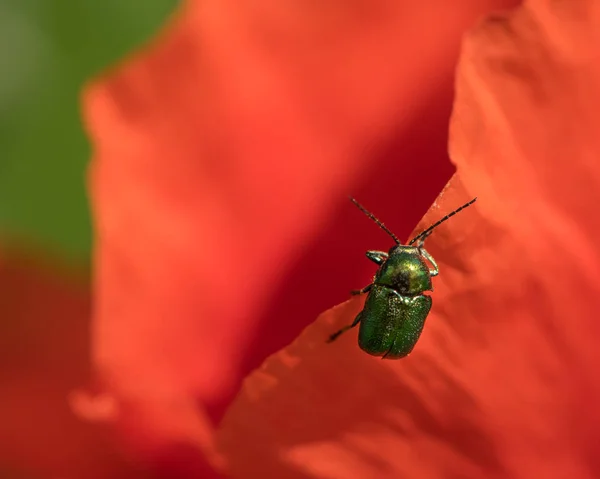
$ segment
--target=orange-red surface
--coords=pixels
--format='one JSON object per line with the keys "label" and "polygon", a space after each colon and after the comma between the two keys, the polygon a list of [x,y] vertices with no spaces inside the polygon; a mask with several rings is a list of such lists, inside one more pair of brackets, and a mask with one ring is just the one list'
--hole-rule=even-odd
{"label": "orange-red surface", "polygon": [[97,237],[92,339],[94,368],[106,401],[96,404],[76,395],[71,403],[82,417],[115,420],[132,456],[155,463],[167,477],[209,477],[203,457],[227,467],[233,477],[581,478],[598,476],[596,405],[600,396],[596,382],[600,263],[594,243],[600,228],[595,210],[598,197],[599,28],[600,12],[596,2],[536,0],[506,16],[495,14],[471,30],[463,44],[450,131],[450,154],[459,172],[423,221],[426,225],[475,195],[480,201],[431,235],[428,248],[440,264],[432,312],[416,351],[404,361],[383,361],[360,352],[353,331],[331,346],[323,343],[328,334],[351,320],[362,304],[359,297],[330,310],[247,379],[239,396],[231,403],[244,377],[268,355],[284,347],[323,310],[344,300],[347,290],[366,284],[374,268],[361,256],[366,248],[388,248],[387,238],[345,200],[346,193],[355,195],[404,238],[453,172],[445,157],[452,76],[461,34],[480,15],[503,2],[462,2],[462,8],[443,2],[377,2],[316,6],[261,2],[230,9],[226,4],[191,3],[153,47],[86,91],[85,114],[95,149],[90,178]]}

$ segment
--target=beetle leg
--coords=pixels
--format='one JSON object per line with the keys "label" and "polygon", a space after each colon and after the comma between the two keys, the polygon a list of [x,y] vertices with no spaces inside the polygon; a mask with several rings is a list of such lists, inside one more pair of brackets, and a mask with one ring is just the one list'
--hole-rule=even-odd
{"label": "beetle leg", "polygon": [[365,287],[359,290],[354,290],[350,291],[350,294],[353,295],[357,295],[369,292],[372,286],[372,284],[370,284]]}
{"label": "beetle leg", "polygon": [[437,264],[433,258],[430,253],[428,253],[425,249],[421,247],[419,250],[420,254],[424,257],[433,265],[433,269],[430,269],[429,272],[432,277],[438,275],[439,273],[438,265]]}
{"label": "beetle leg", "polygon": [[366,252],[366,254],[367,258],[372,261],[379,265],[383,264],[388,257],[388,255],[386,252],[371,250],[370,250]]}
{"label": "beetle leg", "polygon": [[354,328],[360,321],[362,312],[356,316],[356,317],[354,321],[351,325],[346,326],[338,331],[334,333],[329,337],[327,341],[328,343],[332,342],[336,339],[342,334],[350,329]]}

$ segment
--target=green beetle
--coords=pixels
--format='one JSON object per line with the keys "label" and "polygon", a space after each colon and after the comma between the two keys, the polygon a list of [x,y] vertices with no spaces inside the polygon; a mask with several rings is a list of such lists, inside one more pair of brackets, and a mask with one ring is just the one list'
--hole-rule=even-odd
{"label": "green beetle", "polygon": [[425,240],[436,227],[476,201],[475,198],[449,214],[419,234],[405,245],[377,218],[354,199],[350,198],[353,203],[391,237],[397,243],[387,253],[380,251],[367,251],[366,257],[380,266],[372,283],[360,290],[351,291],[352,295],[368,293],[363,310],[358,314],[352,324],[343,328],[330,336],[329,342],[333,341],[343,333],[360,323],[358,342],[360,348],[369,354],[387,359],[400,359],[410,354],[419,339],[432,304],[431,297],[422,293],[433,290],[431,278],[438,275],[438,267],[434,259],[423,247]]}

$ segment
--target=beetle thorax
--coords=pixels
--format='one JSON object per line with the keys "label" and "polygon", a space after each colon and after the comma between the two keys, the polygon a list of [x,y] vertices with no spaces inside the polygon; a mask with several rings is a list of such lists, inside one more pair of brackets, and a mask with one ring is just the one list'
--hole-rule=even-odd
{"label": "beetle thorax", "polygon": [[432,290],[431,278],[427,264],[417,248],[411,246],[399,245],[393,247],[389,252],[389,257],[381,266],[376,275],[375,280],[375,284],[384,285],[394,289],[404,295],[416,295]]}

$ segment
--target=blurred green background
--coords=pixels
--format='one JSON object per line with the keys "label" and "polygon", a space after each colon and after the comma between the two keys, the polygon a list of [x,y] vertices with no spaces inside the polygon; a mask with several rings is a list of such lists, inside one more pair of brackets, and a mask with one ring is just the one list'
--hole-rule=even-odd
{"label": "blurred green background", "polygon": [[0,236],[21,239],[56,252],[70,262],[88,263],[92,244],[91,222],[85,184],[85,170],[90,157],[90,148],[84,133],[80,116],[79,96],[84,82],[142,45],[158,31],[178,4],[179,0],[0,0]]}

